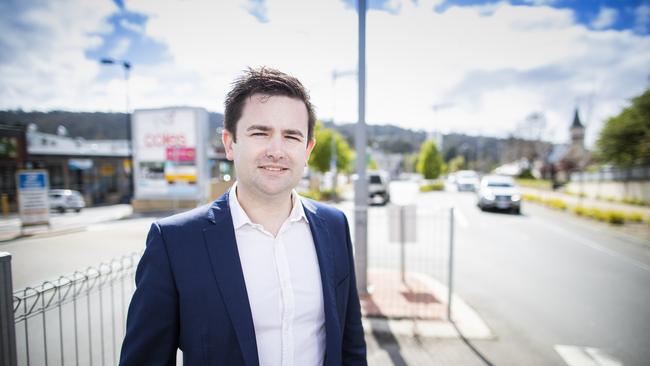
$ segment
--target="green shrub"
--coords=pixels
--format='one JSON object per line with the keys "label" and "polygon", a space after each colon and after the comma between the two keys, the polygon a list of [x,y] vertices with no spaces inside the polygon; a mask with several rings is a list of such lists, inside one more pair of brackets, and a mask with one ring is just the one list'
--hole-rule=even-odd
{"label": "green shrub", "polygon": [[551,182],[550,180],[536,179],[516,179],[516,181],[520,186],[539,189],[546,190],[551,190],[552,186]]}
{"label": "green shrub", "polygon": [[586,216],[587,216],[600,221],[606,221],[607,217],[606,212],[598,208],[592,207],[586,211]]}
{"label": "green shrub", "polygon": [[444,190],[444,183],[442,182],[434,182],[434,183],[422,185],[420,187],[420,192],[440,191]]}
{"label": "green shrub", "polygon": [[581,206],[576,206],[571,209],[571,210],[573,213],[579,216],[586,216],[587,214],[587,209]]}
{"label": "green shrub", "polygon": [[639,212],[631,212],[627,214],[625,218],[626,221],[635,222],[639,223],[643,221],[643,214]]}
{"label": "green shrub", "polygon": [[611,224],[622,225],[625,221],[625,215],[623,212],[619,211],[607,211],[606,214],[605,221]]}
{"label": "green shrub", "polygon": [[331,189],[329,190],[312,190],[300,192],[301,196],[312,199],[318,201],[330,201],[337,200],[341,193],[336,190]]}
{"label": "green shrub", "polygon": [[527,201],[534,202],[541,202],[541,197],[536,195],[530,194],[522,194],[522,199]]}
{"label": "green shrub", "polygon": [[518,178],[523,179],[532,180],[536,180],[536,179],[533,175],[530,169],[526,169],[522,171],[521,170],[520,176],[519,174]]}
{"label": "green shrub", "polygon": [[322,197],[320,191],[318,190],[311,190],[307,191],[299,192],[300,195],[307,198],[317,201],[321,201]]}
{"label": "green shrub", "polygon": [[552,208],[560,210],[566,210],[567,206],[566,202],[560,199],[556,198],[550,198],[552,199],[548,199],[545,201],[546,205]]}

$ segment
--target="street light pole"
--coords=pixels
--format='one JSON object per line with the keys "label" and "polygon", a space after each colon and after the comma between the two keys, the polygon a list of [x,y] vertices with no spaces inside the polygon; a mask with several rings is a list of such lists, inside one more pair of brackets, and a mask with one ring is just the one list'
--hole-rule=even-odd
{"label": "street light pole", "polygon": [[365,121],[365,88],[366,84],[365,51],[366,0],[358,0],[358,24],[359,30],[358,34],[359,38],[358,47],[358,120],[356,128],[355,140],[356,158],[356,169],[357,179],[355,183],[355,263],[357,278],[357,287],[360,294],[368,294],[367,271],[367,230],[368,190],[366,178],[366,145],[367,141]]}
{"label": "street light pole", "polygon": [[128,174],[129,192],[129,202],[134,193],[133,176],[133,158],[132,153],[133,145],[132,140],[131,125],[130,102],[130,97],[129,82],[131,66],[130,62],[126,60],[118,60],[110,58],[102,58],[99,63],[106,65],[117,65],[122,66],[124,72],[125,92],[126,111],[125,109],[126,132],[128,151],[128,157],[130,166],[130,170]]}

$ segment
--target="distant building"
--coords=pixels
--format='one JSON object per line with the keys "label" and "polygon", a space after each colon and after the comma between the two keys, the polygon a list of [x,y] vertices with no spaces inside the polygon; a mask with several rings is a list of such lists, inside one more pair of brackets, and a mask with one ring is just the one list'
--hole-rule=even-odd
{"label": "distant building", "polygon": [[554,182],[568,182],[571,173],[584,170],[593,160],[591,153],[584,147],[585,128],[580,119],[579,115],[579,111],[576,107],[574,117],[569,129],[571,141],[567,144],[563,144],[555,145],[547,157],[543,170],[543,174],[544,178],[552,180]]}

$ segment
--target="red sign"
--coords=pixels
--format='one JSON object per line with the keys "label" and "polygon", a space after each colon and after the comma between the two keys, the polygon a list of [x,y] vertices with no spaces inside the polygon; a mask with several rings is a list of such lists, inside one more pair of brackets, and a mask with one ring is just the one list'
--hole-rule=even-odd
{"label": "red sign", "polygon": [[181,162],[194,161],[196,152],[195,153],[195,148],[177,147],[167,147],[166,152],[166,160],[169,161]]}

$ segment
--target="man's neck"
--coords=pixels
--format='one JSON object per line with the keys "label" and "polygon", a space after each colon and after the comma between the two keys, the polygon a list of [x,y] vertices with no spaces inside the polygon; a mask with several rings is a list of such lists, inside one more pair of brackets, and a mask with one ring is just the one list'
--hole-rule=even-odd
{"label": "man's neck", "polygon": [[240,205],[253,223],[259,224],[276,237],[282,225],[289,216],[293,207],[291,193],[279,195],[272,198],[267,197],[263,198],[259,197],[253,193],[242,188],[241,186],[237,185],[236,190],[236,197]]}

